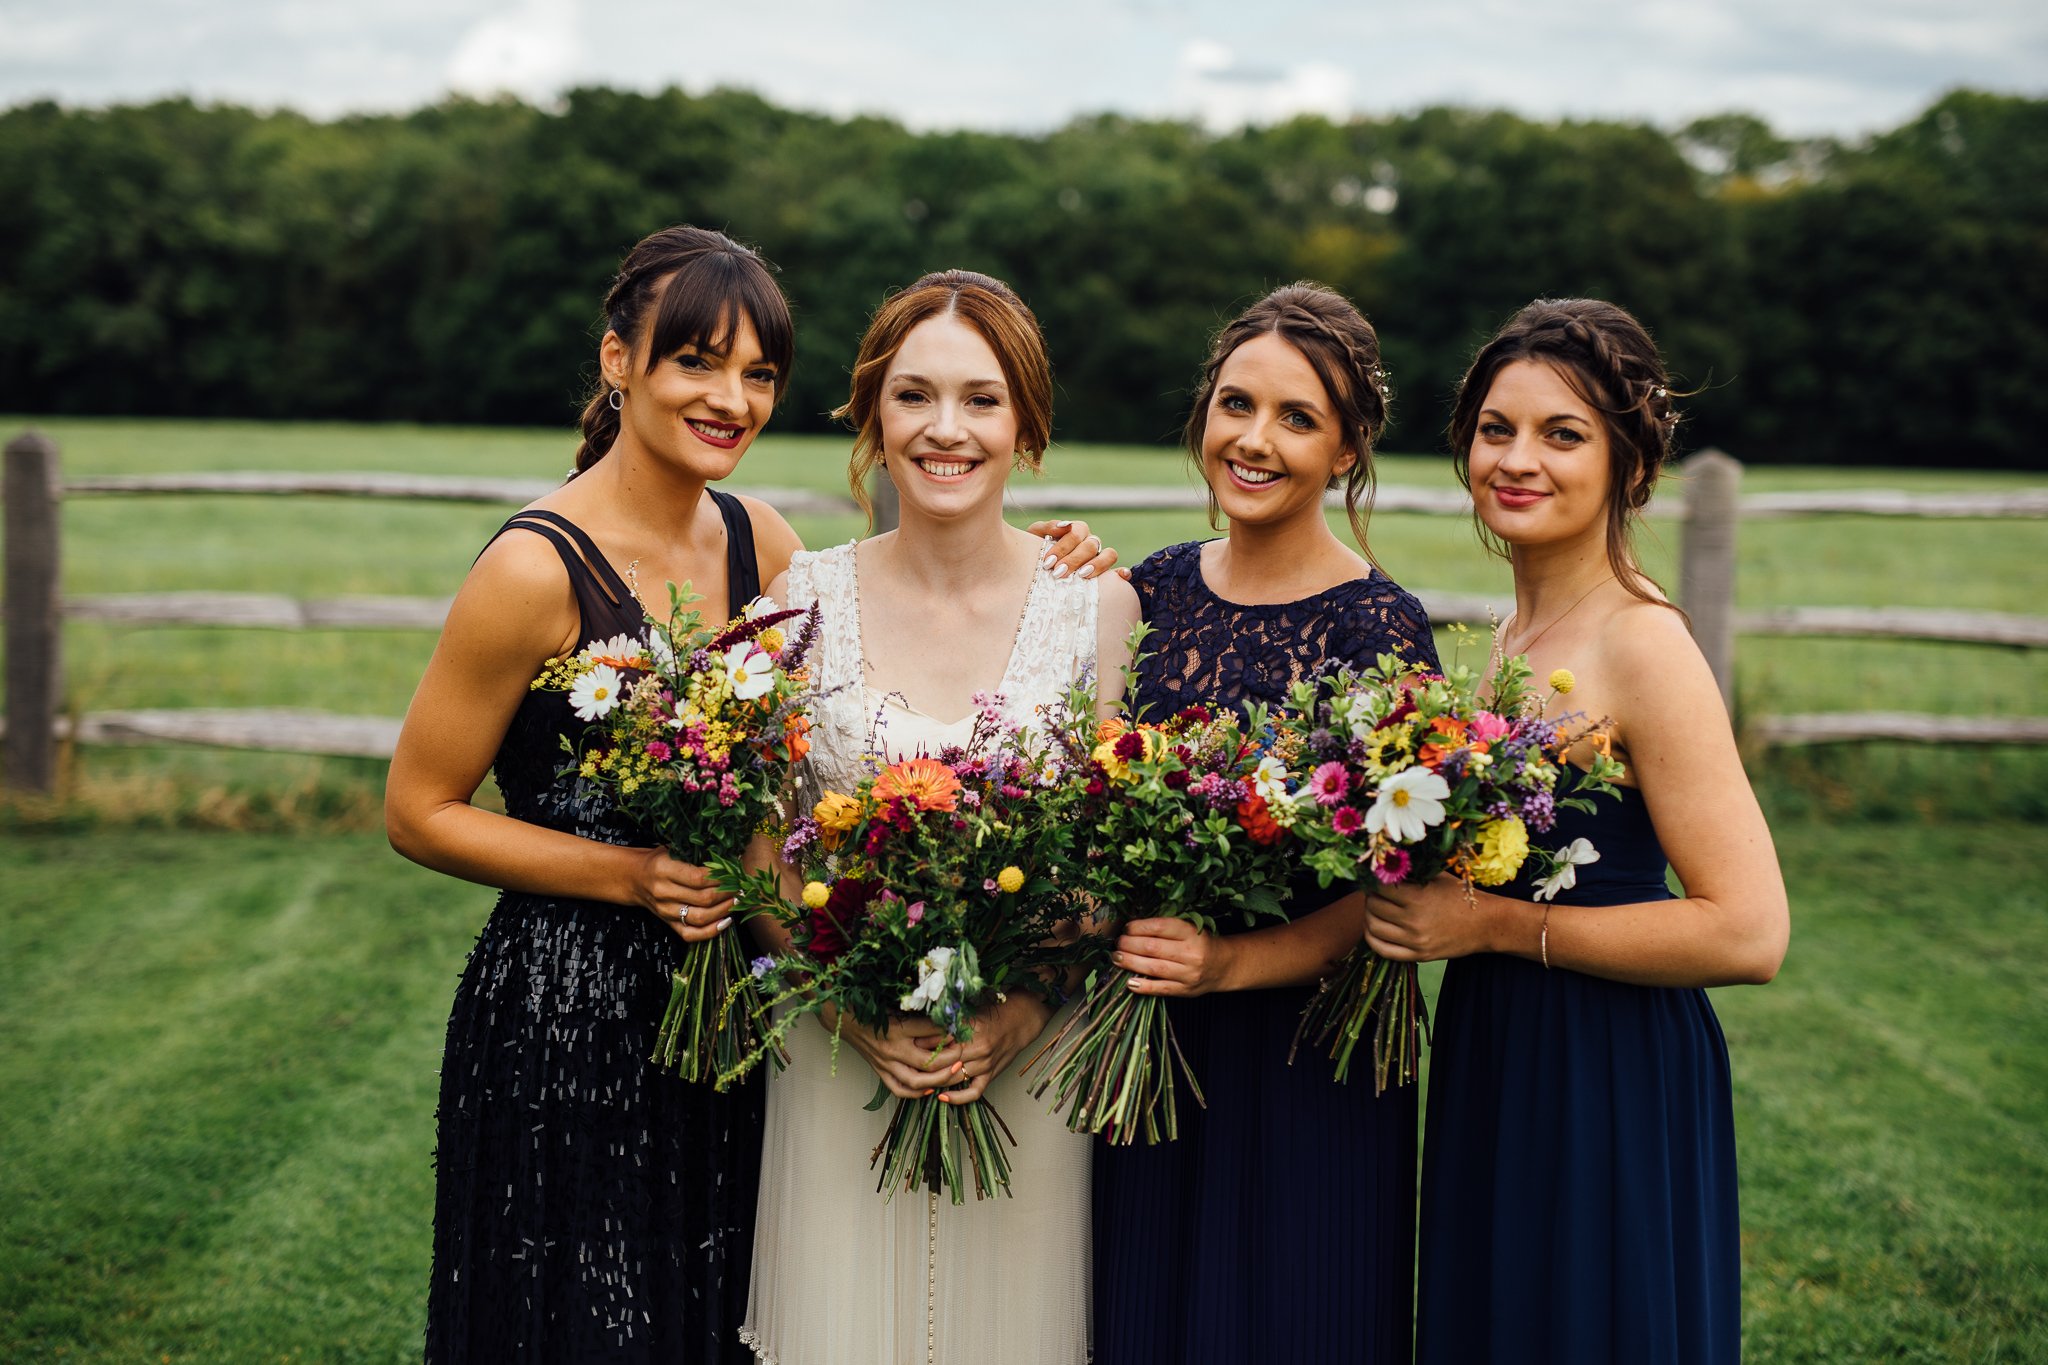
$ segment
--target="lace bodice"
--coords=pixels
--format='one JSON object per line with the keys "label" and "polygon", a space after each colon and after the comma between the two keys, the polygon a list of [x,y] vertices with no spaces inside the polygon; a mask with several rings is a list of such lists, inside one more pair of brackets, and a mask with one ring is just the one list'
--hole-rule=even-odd
{"label": "lace bodice", "polygon": [[[814,800],[821,789],[848,790],[882,763],[964,742],[973,730],[973,713],[949,722],[917,712],[898,695],[881,693],[868,685],[861,633],[855,541],[818,552],[798,552],[791,561],[787,583],[788,606],[820,608],[819,636],[810,664],[814,688],[812,746],[803,774],[805,800]],[[1028,726],[1080,676],[1095,666],[1097,639],[1097,584],[1083,580],[1054,578],[1042,571],[1035,573],[1011,652],[997,688],[1007,718]]]}
{"label": "lace bodice", "polygon": [[1159,716],[1198,701],[1240,707],[1253,703],[1284,704],[1293,685],[1333,663],[1365,668],[1384,652],[1433,669],[1439,666],[1427,615],[1416,598],[1380,573],[1346,582],[1298,601],[1281,604],[1238,605],[1215,595],[1201,575],[1202,542],[1187,542],[1164,549],[1146,559],[1133,573],[1145,619],[1155,627],[1136,673],[1136,702]]}

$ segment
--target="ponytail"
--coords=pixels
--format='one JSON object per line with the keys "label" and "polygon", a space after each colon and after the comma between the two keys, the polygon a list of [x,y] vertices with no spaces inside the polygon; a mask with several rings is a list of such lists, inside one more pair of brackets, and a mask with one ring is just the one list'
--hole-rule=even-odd
{"label": "ponytail", "polygon": [[582,439],[576,452],[574,466],[568,477],[572,479],[588,470],[608,452],[618,437],[621,425],[621,413],[610,404],[610,385],[602,385],[586,404],[580,420]]}

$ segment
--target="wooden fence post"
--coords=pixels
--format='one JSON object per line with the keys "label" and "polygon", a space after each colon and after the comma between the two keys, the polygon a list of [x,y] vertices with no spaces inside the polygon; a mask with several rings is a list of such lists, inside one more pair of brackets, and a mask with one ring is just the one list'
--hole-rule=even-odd
{"label": "wooden fence post", "polygon": [[1699,451],[1681,463],[1686,496],[1680,559],[1680,603],[1691,618],[1692,632],[1712,671],[1726,705],[1732,712],[1734,696],[1735,610],[1737,530],[1741,515],[1739,499],[1742,465],[1717,448]]}
{"label": "wooden fence post", "polygon": [[878,464],[871,474],[869,489],[873,512],[873,524],[870,535],[896,530],[900,522],[900,507],[897,489],[887,469]]}
{"label": "wooden fence post", "polygon": [[58,450],[53,440],[39,432],[28,429],[6,444],[4,471],[4,587],[0,587],[5,613],[5,736],[0,758],[0,784],[11,790],[49,794],[54,790],[57,770],[56,720],[61,694],[61,644]]}

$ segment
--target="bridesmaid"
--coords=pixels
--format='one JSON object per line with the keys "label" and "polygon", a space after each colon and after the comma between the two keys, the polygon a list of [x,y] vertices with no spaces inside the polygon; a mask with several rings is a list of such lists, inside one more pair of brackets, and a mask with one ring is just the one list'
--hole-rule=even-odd
{"label": "bridesmaid", "polygon": [[[1295,887],[1289,922],[1211,937],[1176,919],[1131,921],[1117,943],[1116,963],[1140,975],[1132,989],[1171,998],[1172,1021],[1209,1106],[1183,1108],[1178,1142],[1096,1149],[1095,1359],[1108,1365],[1408,1360],[1410,1342],[1417,1108],[1412,1086],[1375,1098],[1371,1085],[1336,1086],[1322,1068],[1286,1065],[1306,989],[1345,956],[1365,924],[1360,894],[1330,900],[1311,877]],[[1430,627],[1421,605],[1331,532],[1322,509],[1325,490],[1342,486],[1361,547],[1373,443],[1385,423],[1387,391],[1374,329],[1346,299],[1318,286],[1294,283],[1263,298],[1222,331],[1208,357],[1185,436],[1229,531],[1225,539],[1176,545],[1145,560],[1132,577],[1154,633],[1135,675],[1136,703],[1162,715],[1198,701],[1228,706],[1283,702],[1292,683],[1330,665],[1369,666],[1383,651],[1434,668]]]}
{"label": "bridesmaid", "polygon": [[[1790,917],[1771,838],[1742,768],[1718,687],[1679,614],[1637,564],[1630,537],[1668,452],[1677,416],[1663,362],[1643,326],[1612,303],[1571,299],[1531,303],[1480,351],[1457,394],[1450,439],[1482,529],[1512,562],[1517,606],[1496,637],[1500,653],[1527,653],[1539,680],[1562,667],[1576,675],[1568,709],[1604,722],[1574,757],[1589,763],[1596,741],[1627,767],[1621,799],[1600,798],[1592,815],[1564,809],[1544,841],[1560,848],[1585,838],[1598,854],[1559,886],[1520,882],[1491,895],[1450,880],[1375,891],[1368,901],[1367,942],[1390,959],[1449,959],[1435,1024],[1423,1177],[1418,1348],[1422,1362],[1599,1365],[1733,1365],[1740,1357],[1740,1252],[1729,1068],[1725,1044],[1703,986],[1771,981],[1786,952]],[[1667,856],[1685,894],[1666,890]]]}
{"label": "bridesmaid", "polygon": [[[763,1109],[758,1082],[721,1095],[657,1071],[647,1061],[682,945],[725,930],[727,905],[703,868],[672,856],[607,801],[560,774],[563,744],[583,731],[563,694],[528,690],[546,659],[643,627],[639,590],[666,610],[665,583],[692,583],[712,619],[743,607],[801,546],[791,528],[766,503],[717,491],[766,424],[790,374],[793,340],[789,308],[760,257],[718,233],[680,225],[650,235],[628,254],[606,298],[598,391],[587,407],[572,481],[512,517],[480,555],[456,599],[405,722],[390,771],[385,818],[393,847],[428,867],[503,890],[456,988],[441,1072],[434,1249],[424,1356],[431,1362],[638,1362],[691,1365],[750,1360],[736,1336],[745,1310]],[[1059,548],[1075,563],[1107,567],[1078,523]],[[495,772],[507,815],[472,804],[486,770]]]}

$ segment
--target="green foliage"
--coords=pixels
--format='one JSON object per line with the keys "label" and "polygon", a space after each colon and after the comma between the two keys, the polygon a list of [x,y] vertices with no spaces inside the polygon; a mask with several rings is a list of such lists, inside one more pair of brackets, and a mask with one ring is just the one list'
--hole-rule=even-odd
{"label": "green foliage", "polygon": [[0,291],[0,408],[63,413],[327,417],[553,425],[569,420],[593,376],[598,303],[621,255],[645,232],[682,219],[730,229],[777,261],[801,322],[801,355],[779,427],[826,431],[866,319],[885,294],[931,269],[970,266],[1008,278],[1039,312],[1056,366],[1064,438],[1157,443],[1174,437],[1209,334],[1238,307],[1269,287],[1306,275],[1352,294],[1380,324],[1398,398],[1394,442],[1432,449],[1471,349],[1506,315],[1536,295],[1609,296],[1648,322],[1696,400],[1687,439],[1726,445],[1751,462],[1942,463],[2039,468],[2032,432],[2048,414],[2036,375],[2048,361],[2048,100],[1957,91],[1902,128],[1855,147],[1787,141],[1742,113],[1699,120],[1674,134],[1616,122],[1536,123],[1505,113],[1443,108],[1336,124],[1314,116],[1218,136],[1181,124],[1098,115],[1041,135],[909,131],[885,119],[795,113],[736,90],[642,93],[586,87],[554,109],[466,101],[331,122],[179,100],[99,110],[34,103],[0,112],[0,249],[16,266]]}

